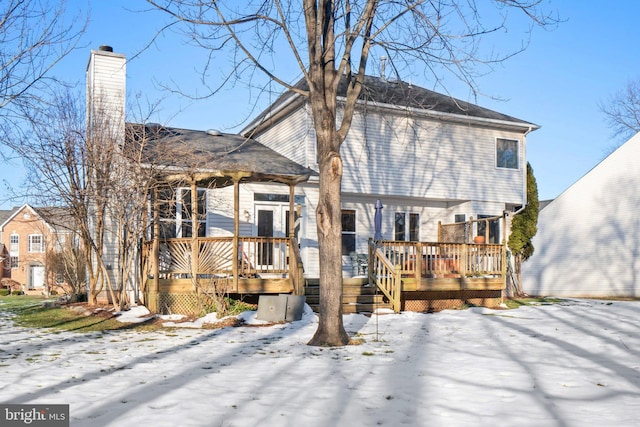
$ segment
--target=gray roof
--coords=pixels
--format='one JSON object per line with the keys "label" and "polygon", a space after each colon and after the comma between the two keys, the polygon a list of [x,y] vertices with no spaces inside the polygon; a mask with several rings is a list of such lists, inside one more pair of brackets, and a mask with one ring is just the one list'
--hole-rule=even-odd
{"label": "gray roof", "polygon": [[[363,87],[359,96],[359,100],[380,104],[384,104],[433,112],[457,115],[463,117],[502,121],[509,122],[526,127],[538,128],[538,126],[526,121],[439,93],[406,82],[389,80],[371,76],[365,76]],[[254,127],[261,122],[273,112],[293,98],[299,95],[292,90],[288,90],[264,111],[254,119],[247,129]],[[346,97],[347,80],[344,76],[339,83],[339,96]],[[307,81],[303,78],[293,86],[306,91],[309,87]]]}
{"label": "gray roof", "polygon": [[174,171],[191,171],[229,176],[229,174],[240,172],[249,175],[242,181],[257,181],[296,182],[305,181],[317,173],[293,161],[252,139],[235,134],[229,134],[216,131],[202,131],[152,125],[127,124],[128,140],[145,141],[146,162],[167,167]]}
{"label": "gray roof", "polygon": [[13,207],[12,209],[8,210],[0,210],[0,225],[2,225],[21,207]]}

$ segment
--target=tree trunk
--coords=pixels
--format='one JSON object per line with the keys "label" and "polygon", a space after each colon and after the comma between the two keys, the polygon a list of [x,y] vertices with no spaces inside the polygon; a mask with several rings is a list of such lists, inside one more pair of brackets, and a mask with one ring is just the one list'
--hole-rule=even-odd
{"label": "tree trunk", "polygon": [[[320,173],[319,200],[317,210],[317,224],[320,262],[320,302],[319,323],[317,331],[308,344],[320,346],[342,346],[348,344],[350,340],[344,328],[342,314],[342,239],[341,216],[341,192],[342,162],[339,152],[332,150],[326,150],[326,154],[321,156],[319,165]],[[318,134],[318,147],[322,145],[321,136]]]}

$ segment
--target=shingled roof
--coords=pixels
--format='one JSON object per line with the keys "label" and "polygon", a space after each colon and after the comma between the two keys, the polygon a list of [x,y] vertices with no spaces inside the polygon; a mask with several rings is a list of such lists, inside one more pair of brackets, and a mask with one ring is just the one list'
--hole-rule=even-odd
{"label": "shingled roof", "polygon": [[239,172],[248,175],[243,181],[272,181],[285,183],[305,181],[317,173],[289,159],[256,141],[236,134],[223,133],[211,130],[207,131],[193,130],[155,125],[127,124],[128,140],[145,140],[146,162],[164,166],[172,171],[190,171],[213,176],[226,176]]}
{"label": "shingled roof", "polygon": [[[359,96],[359,100],[380,106],[389,106],[407,108],[451,115],[463,118],[473,118],[506,122],[525,127],[539,128],[538,126],[520,119],[439,93],[427,89],[410,83],[371,76],[365,76],[363,87]],[[272,104],[252,121],[245,131],[255,127],[287,103],[300,96],[292,90],[287,90]],[[347,85],[347,80],[344,76],[340,81],[338,91],[340,97],[346,97]],[[308,90],[309,86],[305,79],[301,79],[293,86],[302,90]]]}

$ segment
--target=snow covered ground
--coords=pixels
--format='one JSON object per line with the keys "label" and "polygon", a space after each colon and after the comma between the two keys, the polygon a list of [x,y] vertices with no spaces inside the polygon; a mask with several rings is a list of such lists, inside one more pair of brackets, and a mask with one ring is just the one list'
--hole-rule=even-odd
{"label": "snow covered ground", "polygon": [[[307,310],[302,321],[285,324],[218,329],[171,328],[155,333],[111,332],[89,334],[59,333],[15,327],[5,315],[0,320],[0,403],[70,404],[71,426],[378,426],[635,426],[640,422],[640,303],[572,300],[565,303],[499,311],[478,308],[429,314],[405,313],[380,316],[345,315],[347,332],[364,343],[342,348],[319,348],[305,345],[316,329],[317,317]],[[245,315],[250,325],[253,321],[255,313]]]}

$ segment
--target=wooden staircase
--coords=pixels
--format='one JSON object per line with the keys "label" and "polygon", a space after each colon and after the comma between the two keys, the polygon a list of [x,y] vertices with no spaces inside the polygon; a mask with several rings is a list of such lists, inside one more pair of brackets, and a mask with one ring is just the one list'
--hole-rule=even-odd
{"label": "wooden staircase", "polygon": [[[373,285],[368,285],[367,280],[363,278],[351,279],[344,278],[343,281],[343,314],[360,313],[371,313],[378,309],[392,309],[391,305],[387,302],[381,292]],[[305,284],[305,290],[306,302],[315,312],[319,311],[319,279],[306,279]]]}

